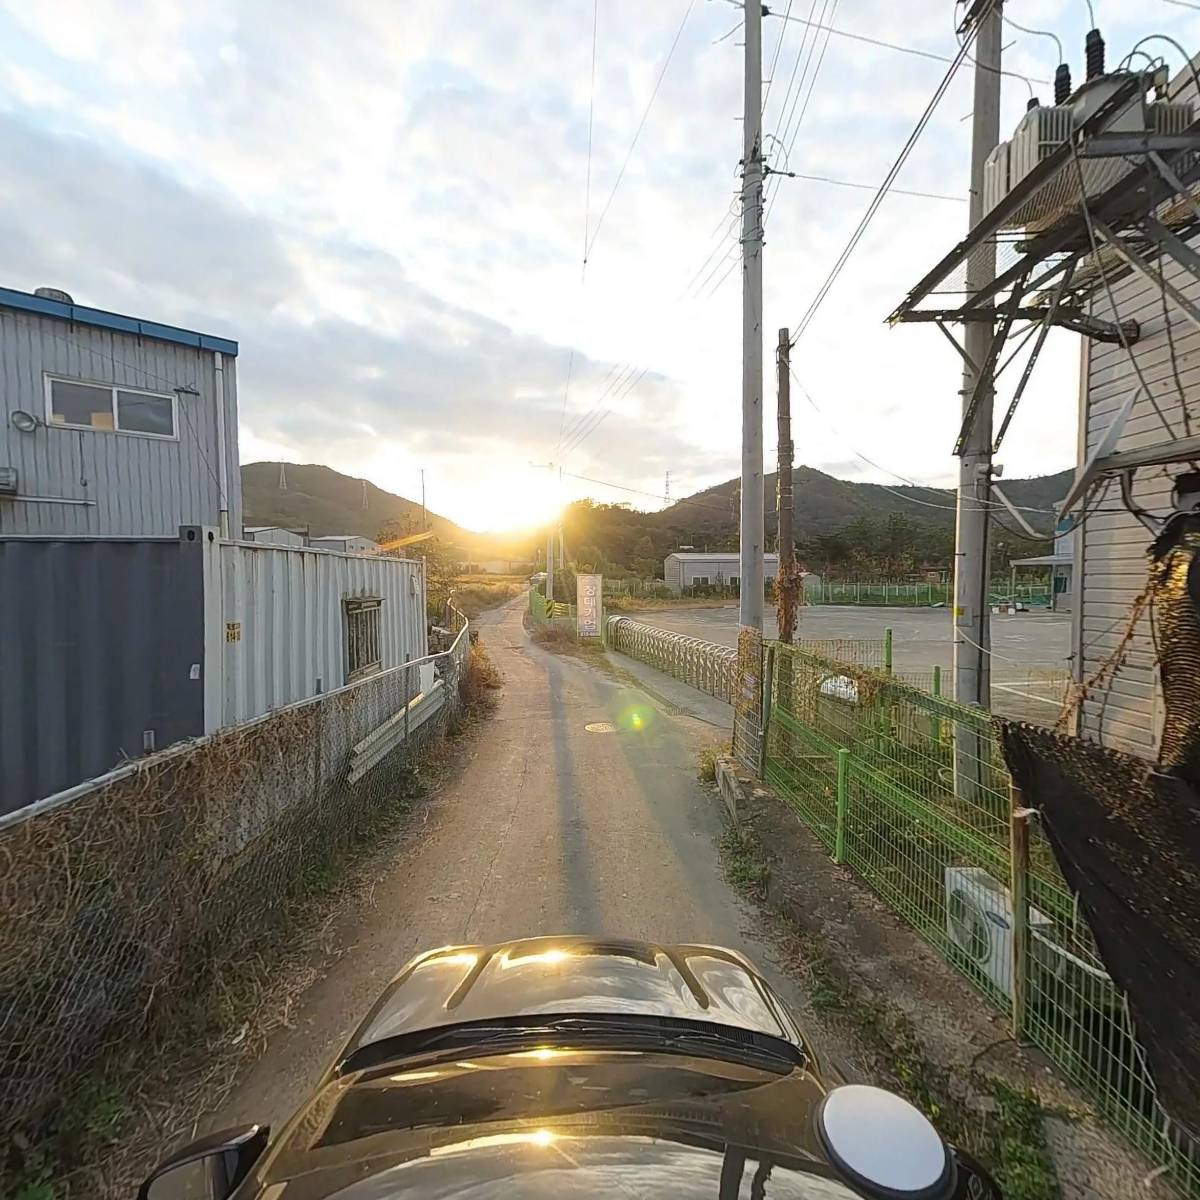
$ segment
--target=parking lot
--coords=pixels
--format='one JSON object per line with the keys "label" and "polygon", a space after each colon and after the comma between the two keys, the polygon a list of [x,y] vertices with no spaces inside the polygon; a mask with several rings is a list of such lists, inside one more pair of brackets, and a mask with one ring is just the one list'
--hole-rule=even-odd
{"label": "parking lot", "polygon": [[[1069,670],[1071,616],[1040,611],[992,616],[992,665],[993,711],[1007,717],[1052,725],[1062,702]],[[801,609],[797,629],[797,640],[844,638],[880,639],[888,627],[893,630],[893,668],[896,673],[927,676],[935,665],[941,667],[944,694],[952,694],[952,633],[950,612],[946,609],[873,608],[850,606],[814,606]],[[717,608],[669,608],[630,615],[645,623],[723,645],[736,646],[739,610],[732,604]],[[767,611],[764,631],[767,637],[777,637],[774,612]]]}

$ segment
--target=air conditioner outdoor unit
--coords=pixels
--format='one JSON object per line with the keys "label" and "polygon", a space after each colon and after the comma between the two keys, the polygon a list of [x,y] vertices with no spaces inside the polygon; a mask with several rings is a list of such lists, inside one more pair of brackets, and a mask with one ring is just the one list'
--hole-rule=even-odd
{"label": "air conditioner outdoor unit", "polygon": [[[1013,913],[1009,891],[981,867],[948,867],[945,871],[945,905],[946,931],[953,945],[990,980],[993,985],[1007,996],[1012,995],[1012,935]],[[1053,929],[1051,920],[1031,907],[1030,928]]]}

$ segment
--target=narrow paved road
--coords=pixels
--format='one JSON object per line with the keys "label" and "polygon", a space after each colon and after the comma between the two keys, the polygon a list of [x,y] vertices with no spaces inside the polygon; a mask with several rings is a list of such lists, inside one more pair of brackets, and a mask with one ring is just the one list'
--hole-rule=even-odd
{"label": "narrow paved road", "polygon": [[[555,933],[583,933],[725,944],[744,950],[788,996],[792,985],[772,968],[768,950],[747,932],[753,919],[722,878],[716,847],[722,826],[720,800],[696,778],[696,751],[722,737],[722,732],[572,657],[548,653],[532,643],[522,626],[523,600],[480,619],[481,634],[505,681],[497,710],[461,771],[433,799],[425,826],[375,883],[370,904],[347,915],[333,930],[335,965],[305,993],[288,1029],[280,1030],[210,1126],[248,1120],[278,1122],[289,1114],[388,979],[416,952],[439,945]],[[589,732],[597,724],[617,727],[615,732]]]}

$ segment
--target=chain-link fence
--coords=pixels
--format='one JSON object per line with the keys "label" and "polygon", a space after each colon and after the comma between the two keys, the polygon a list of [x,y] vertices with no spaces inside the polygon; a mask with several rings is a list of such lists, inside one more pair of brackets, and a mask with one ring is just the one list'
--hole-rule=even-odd
{"label": "chain-link fence", "polygon": [[920,690],[883,672],[775,643],[770,652],[764,776],[826,845],[836,861],[852,868],[1013,1021],[1015,1035],[1033,1041],[1090,1094],[1113,1123],[1168,1170],[1187,1194],[1200,1196],[1200,1150],[1185,1148],[1158,1105],[1122,996],[1111,981],[1043,836],[1024,816],[1014,820],[1010,780],[988,714]]}
{"label": "chain-link fence", "polygon": [[[953,603],[953,584],[937,582],[905,582],[824,580],[821,584],[806,587],[804,600],[808,604],[877,606],[882,607],[921,607],[944,606]],[[991,589],[990,602],[996,605],[1016,600],[1030,607],[1050,606],[1052,597],[1049,585],[1025,584],[995,584]]]}
{"label": "chain-link fence", "polygon": [[277,941],[299,900],[317,888],[349,845],[366,837],[404,800],[415,755],[459,715],[470,650],[467,622],[457,614],[449,650],[372,676],[325,695],[134,762],[0,820],[0,1144],[16,1138],[36,1146],[42,1121],[62,1109],[89,1074],[127,1047],[154,1048],[163,1034],[205,1029],[228,977]]}

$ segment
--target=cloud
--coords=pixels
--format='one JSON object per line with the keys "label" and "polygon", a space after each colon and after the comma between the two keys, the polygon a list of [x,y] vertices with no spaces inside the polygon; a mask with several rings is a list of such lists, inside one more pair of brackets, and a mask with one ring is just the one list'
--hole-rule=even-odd
{"label": "cloud", "polygon": [[[243,443],[329,463],[412,493],[422,466],[449,514],[469,521],[522,470],[553,455],[560,429],[613,408],[567,459],[565,470],[657,494],[669,469],[673,495],[730,476],[739,464],[741,318],[733,222],[741,132],[741,39],[714,43],[737,19],[728,5],[695,3],[632,154],[630,150],[686,3],[607,0],[600,7],[593,92],[590,2],[566,0],[531,17],[525,0],[460,5],[211,0],[65,0],[50,6],[0,0],[0,154],[0,248],[10,286],[62,285],[86,302],[238,337]],[[884,482],[856,453],[918,480],[947,478],[960,403],[958,363],[935,331],[882,324],[891,307],[965,229],[965,205],[892,195],[794,352],[795,371],[820,411],[795,396],[797,459]],[[766,21],[766,65],[780,46],[764,123],[777,166],[877,184],[944,71],[945,65],[833,35],[808,102],[788,90],[818,42],[801,25]],[[781,178],[767,226],[765,269],[766,412],[775,393],[769,367],[777,328],[796,325],[869,201],[871,193]],[[1077,340],[1054,335],[1005,445],[1008,476],[1060,468],[1074,456]],[[897,182],[914,190],[965,193],[971,76],[961,71]],[[944,54],[955,49],[947,8],[864,0],[835,19],[839,28]],[[1086,10],[1074,0],[1030,0],[1029,22],[1058,31],[1078,64]],[[1046,39],[1014,34],[1008,64],[1049,78],[1055,53]],[[1135,16],[1114,0],[1096,2],[1113,55],[1133,44]],[[628,395],[600,396],[610,367],[647,371]],[[1014,128],[1029,91],[1006,80],[1002,130]],[[1158,23],[1186,39],[1195,20],[1163,4]],[[576,480],[567,491],[622,496]],[[585,232],[593,250],[582,273]]]}

